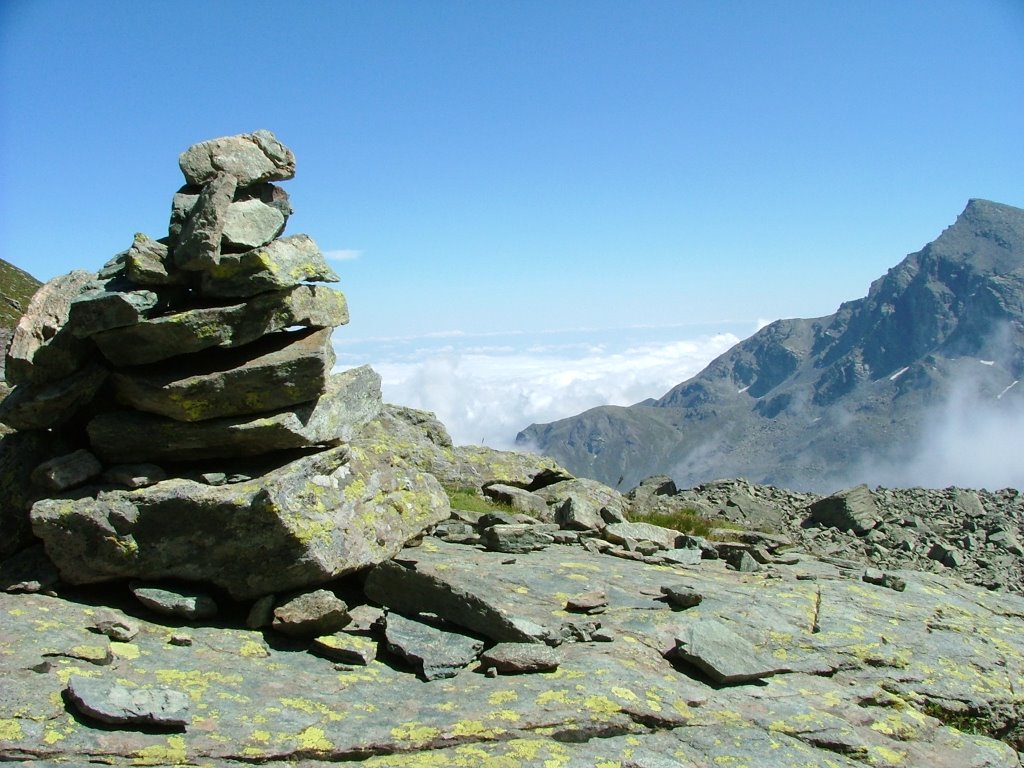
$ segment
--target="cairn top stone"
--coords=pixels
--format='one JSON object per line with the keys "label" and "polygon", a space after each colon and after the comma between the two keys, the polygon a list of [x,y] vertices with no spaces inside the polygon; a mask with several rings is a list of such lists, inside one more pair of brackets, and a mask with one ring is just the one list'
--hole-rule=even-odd
{"label": "cairn top stone", "polygon": [[188,183],[195,185],[203,185],[221,173],[228,173],[236,178],[239,188],[266,181],[292,179],[295,174],[295,159],[292,151],[278,141],[272,131],[258,130],[253,133],[222,137],[201,142],[189,147],[179,158],[179,165]]}

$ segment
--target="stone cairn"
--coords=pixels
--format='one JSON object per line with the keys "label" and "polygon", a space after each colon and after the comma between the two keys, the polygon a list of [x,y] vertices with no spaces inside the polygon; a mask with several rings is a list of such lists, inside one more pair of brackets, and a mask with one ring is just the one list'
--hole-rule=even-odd
{"label": "stone cairn", "polygon": [[333,375],[332,329],[349,322],[345,295],[319,283],[338,281],[312,239],[304,234],[282,236],[291,208],[287,193],[273,182],[294,178],[295,156],[269,130],[199,142],[178,158],[186,183],[173,197],[168,236],[157,241],[142,234],[96,273],[77,271],[48,282],[35,296],[15,332],[7,357],[6,376],[14,390],[0,405],[0,420],[20,432],[43,432],[62,452],[32,470],[31,527],[66,582],[82,584],[119,578],[177,578],[213,582],[241,599],[317,583],[393,556],[404,543],[448,512],[436,480],[412,477],[349,444],[361,425],[376,417],[381,408],[380,379],[368,366]]}

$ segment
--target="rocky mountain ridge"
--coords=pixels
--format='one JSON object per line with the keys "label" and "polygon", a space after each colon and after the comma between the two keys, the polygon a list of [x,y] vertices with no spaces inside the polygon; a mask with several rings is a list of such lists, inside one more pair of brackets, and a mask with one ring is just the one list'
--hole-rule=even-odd
{"label": "rocky mountain ridge", "polygon": [[552,457],[575,473],[628,489],[650,474],[668,474],[685,486],[731,476],[782,486],[821,490],[860,481],[899,480],[893,469],[911,464],[954,391],[970,389],[970,406],[993,414],[1016,413],[1024,406],[1024,390],[1018,384],[1024,371],[1024,209],[972,199],[955,223],[922,250],[913,254],[873,283],[866,298],[845,303],[830,317],[776,321],[714,360],[703,371],[661,396],[630,407],[603,406],[554,423],[530,425],[516,439]]}
{"label": "rocky mountain ridge", "polygon": [[[139,238],[101,271],[59,277],[37,292],[11,346],[13,390],[0,409],[20,429],[0,439],[0,615],[0,759],[27,765],[326,765],[609,768],[707,768],[714,765],[1020,767],[1024,736],[1024,600],[1020,564],[1024,504],[1018,493],[885,491],[857,487],[824,497],[735,481],[679,490],[669,477],[650,478],[626,495],[536,455],[456,445],[433,414],[381,403],[377,377],[367,368],[335,373],[323,337],[347,317],[341,295],[312,283],[329,277],[308,237],[281,238],[288,200],[273,183],[294,173],[294,156],[267,131],[197,143],[179,158],[188,184],[175,195],[168,238]],[[683,532],[695,509],[707,534]],[[89,389],[75,379],[91,369],[98,381]]]}

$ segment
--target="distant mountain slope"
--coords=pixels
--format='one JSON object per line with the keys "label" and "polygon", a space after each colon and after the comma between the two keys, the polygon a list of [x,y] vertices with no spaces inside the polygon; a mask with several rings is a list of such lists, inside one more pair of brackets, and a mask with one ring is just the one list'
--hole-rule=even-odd
{"label": "distant mountain slope", "polygon": [[842,482],[895,480],[916,461],[939,420],[952,418],[956,405],[995,412],[1018,412],[1024,403],[1024,340],[1024,209],[973,199],[951,227],[872,284],[867,297],[845,303],[830,317],[776,321],[726,352],[698,374],[659,397],[627,408],[603,406],[557,422],[531,425],[517,436],[517,443],[534,447],[580,475],[627,489],[651,474],[669,474],[685,486],[734,475],[787,487],[822,489]]}
{"label": "distant mountain slope", "polygon": [[13,328],[17,323],[27,307],[29,300],[41,285],[39,281],[24,271],[0,258],[0,328]]}

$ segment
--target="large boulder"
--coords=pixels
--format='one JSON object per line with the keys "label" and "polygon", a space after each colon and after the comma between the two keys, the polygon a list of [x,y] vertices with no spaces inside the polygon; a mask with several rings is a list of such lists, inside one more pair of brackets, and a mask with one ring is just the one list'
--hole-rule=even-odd
{"label": "large boulder", "polygon": [[816,501],[809,506],[809,514],[805,521],[806,525],[819,525],[823,527],[833,527],[843,531],[849,531],[858,535],[863,534],[875,527],[881,519],[870,490],[867,486],[862,484]]}
{"label": "large boulder", "polygon": [[377,416],[381,408],[380,377],[368,365],[330,376],[323,395],[316,400],[267,413],[219,418],[196,422],[185,422],[163,416],[126,410],[103,412],[90,421],[87,428],[93,450],[100,458],[110,463],[135,462],[193,461],[198,459],[252,456],[282,450],[332,445],[351,439],[358,427]]}
{"label": "large boulder", "polygon": [[95,279],[94,273],[78,270],[51,280],[38,290],[31,300],[25,313],[19,321],[7,352],[5,373],[7,382],[13,385],[28,383],[38,384],[67,377],[75,372],[90,355],[92,348],[87,342],[77,338],[65,327],[72,301]]}
{"label": "large boulder", "polygon": [[207,140],[191,146],[179,158],[179,165],[188,183],[194,185],[203,185],[222,172],[230,173],[236,177],[240,188],[261,182],[292,179],[295,174],[295,159],[293,153],[276,139],[274,134],[266,130],[259,130],[252,133]]}
{"label": "large boulder", "polygon": [[391,456],[343,446],[300,458],[247,481],[214,487],[178,477],[139,490],[86,493],[38,501],[31,509],[32,526],[65,581],[77,585],[129,578],[153,581],[172,578],[218,585],[239,600],[321,584],[386,560],[398,553],[405,543],[450,514],[447,497],[435,479],[392,460]]}

